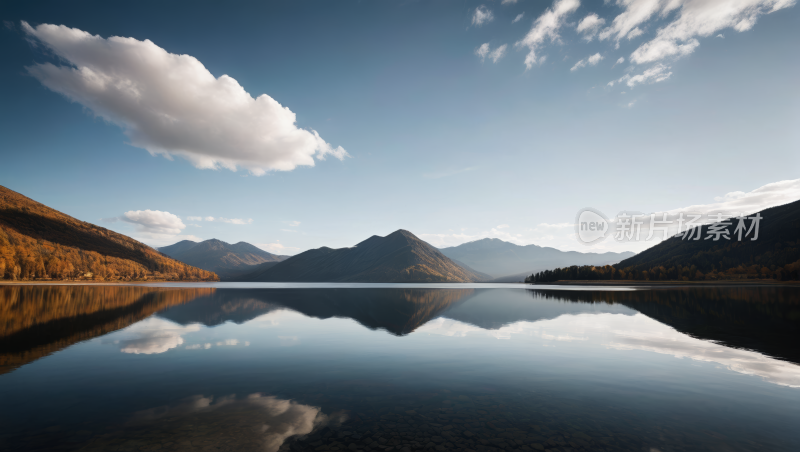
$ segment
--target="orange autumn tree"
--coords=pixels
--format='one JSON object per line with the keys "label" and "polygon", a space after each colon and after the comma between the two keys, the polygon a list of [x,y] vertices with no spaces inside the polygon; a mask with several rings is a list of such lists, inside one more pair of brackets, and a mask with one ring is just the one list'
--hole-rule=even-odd
{"label": "orange autumn tree", "polygon": [[216,274],[177,261],[140,242],[123,235],[74,218],[43,205],[0,185],[0,280],[71,280],[84,279],[110,281],[160,280],[175,281],[218,281]]}

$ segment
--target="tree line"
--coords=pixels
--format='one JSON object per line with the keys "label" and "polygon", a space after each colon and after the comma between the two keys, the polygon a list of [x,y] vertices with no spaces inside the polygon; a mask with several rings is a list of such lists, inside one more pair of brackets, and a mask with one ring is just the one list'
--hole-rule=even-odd
{"label": "tree line", "polygon": [[594,281],[606,280],[633,281],[705,281],[764,279],[782,281],[795,281],[800,280],[800,260],[781,266],[773,264],[769,266],[755,264],[748,266],[743,265],[733,266],[723,270],[712,269],[704,273],[696,265],[686,266],[677,265],[668,267],[662,266],[655,266],[644,269],[634,267],[618,268],[612,265],[600,266],[571,266],[538,272],[526,277],[525,283],[550,283],[565,280]]}
{"label": "tree line", "polygon": [[105,255],[92,251],[62,245],[41,239],[35,239],[21,234],[12,229],[0,227],[0,280],[22,281],[43,280],[74,280],[119,281],[165,280],[169,281],[218,280],[218,275],[162,256],[153,249],[152,258],[143,262]]}

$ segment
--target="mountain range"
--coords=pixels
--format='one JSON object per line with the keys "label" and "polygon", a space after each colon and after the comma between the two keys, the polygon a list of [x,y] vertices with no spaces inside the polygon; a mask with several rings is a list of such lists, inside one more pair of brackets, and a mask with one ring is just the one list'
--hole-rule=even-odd
{"label": "mountain range", "polygon": [[573,251],[563,251],[553,248],[534,245],[521,246],[494,238],[487,238],[452,247],[440,249],[441,253],[453,260],[460,262],[480,272],[490,275],[495,282],[514,282],[521,281],[527,276],[538,271],[559,267],[575,265],[600,265],[615,264],[636,254],[631,252],[582,253]]}
{"label": "mountain range", "polygon": [[333,249],[326,247],[306,251],[276,264],[268,263],[262,264],[254,271],[241,277],[241,281],[268,282],[430,282],[475,282],[488,280],[492,277],[465,266],[458,265],[438,250],[409,232],[401,229],[385,237],[373,236],[350,248]]}
{"label": "mountain range", "polygon": [[129,237],[72,217],[35,201],[0,185],[0,279],[21,280],[51,279],[64,280],[87,279],[109,281],[152,280],[218,280],[217,275],[170,258],[150,247]]}
{"label": "mountain range", "polygon": [[161,253],[190,265],[217,273],[224,280],[234,280],[242,274],[254,271],[257,264],[270,263],[278,263],[290,257],[272,254],[246,242],[239,242],[235,244],[231,244],[215,239],[198,242],[184,240],[169,246],[162,247],[158,249]]}

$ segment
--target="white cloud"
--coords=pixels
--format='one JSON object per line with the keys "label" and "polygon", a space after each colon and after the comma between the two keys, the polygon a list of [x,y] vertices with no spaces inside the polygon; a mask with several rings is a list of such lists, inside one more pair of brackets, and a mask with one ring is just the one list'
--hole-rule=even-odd
{"label": "white cloud", "polygon": [[[673,74],[669,71],[671,67],[661,64],[657,64],[640,74],[634,75],[626,74],[615,82],[619,83],[626,82],[627,86],[632,88],[637,84],[657,83],[668,79]],[[609,86],[613,86],[614,80],[607,85]]]}
{"label": "white cloud", "polygon": [[512,20],[512,24],[515,23],[519,22],[523,17],[524,16],[524,12],[519,14]]}
{"label": "white cloud", "polygon": [[585,59],[579,61],[569,70],[574,71],[587,65],[592,65],[592,66],[596,65],[600,61],[604,59],[604,58],[599,52]]}
{"label": "white cloud", "polygon": [[595,13],[591,13],[581,20],[577,26],[576,31],[583,34],[584,38],[587,42],[592,40],[594,36],[598,33],[599,29],[605,24],[605,20],[601,18]]}
{"label": "white cloud", "polygon": [[496,225],[496,229],[502,229],[509,228],[509,225],[507,224],[502,224],[497,226]]}
{"label": "white cloud", "polygon": [[165,211],[151,210],[146,210],[128,211],[118,218],[122,221],[130,223],[135,225],[138,232],[157,234],[165,234],[176,235],[180,233],[186,226],[178,216]]}
{"label": "white cloud", "polygon": [[730,192],[722,196],[714,197],[715,202],[727,202],[737,200],[746,196],[746,193],[741,191],[736,191],[734,192]]}
{"label": "white cloud", "polygon": [[502,0],[501,3],[501,4],[505,5],[508,4],[516,4],[518,0]]}
{"label": "white cloud", "polygon": [[691,53],[699,44],[696,38],[711,36],[722,29],[731,28],[740,32],[748,30],[753,27],[759,16],[777,11],[794,5],[796,0],[617,0],[616,4],[624,9],[614,20],[611,25],[600,32],[600,39],[613,39],[618,42],[625,37],[629,39],[641,35],[642,31],[638,28],[653,18],[661,19],[671,15],[672,19],[668,24],[658,30],[655,37],[637,48],[630,57],[631,61],[638,64],[656,62],[668,57],[679,57]]}
{"label": "white cloud", "polygon": [[579,0],[556,0],[551,8],[548,8],[534,23],[532,28],[522,40],[518,41],[515,45],[518,47],[527,47],[529,51],[525,59],[526,68],[529,69],[535,64],[540,64],[544,61],[544,57],[538,57],[537,52],[540,46],[546,41],[557,41],[560,37],[558,32],[564,23],[567,15],[575,11],[580,5]]}
{"label": "white cloud", "polygon": [[644,33],[640,28],[636,27],[627,34],[627,39],[630,40],[642,35]]}
{"label": "white cloud", "polygon": [[484,43],[475,50],[475,54],[481,58],[481,61],[484,61],[486,56],[488,55],[490,51],[490,47],[489,43]]}
{"label": "white cloud", "polygon": [[669,56],[679,57],[687,55],[693,52],[695,48],[699,46],[699,41],[696,39],[690,39],[684,44],[679,44],[665,40],[657,40],[651,41],[637,48],[630,56],[631,61],[635,63],[640,64],[657,61],[665,58]]}
{"label": "white cloud", "polygon": [[343,148],[330,146],[315,131],[297,128],[295,114],[266,94],[254,98],[234,79],[226,75],[215,78],[195,57],[169,53],[152,42],[120,37],[101,38],[75,28],[46,24],[33,27],[22,21],[25,32],[68,64],[59,66],[51,63],[37,63],[27,67],[28,72],[48,88],[88,108],[96,115],[121,127],[133,145],[168,158],[175,155],[187,159],[198,168],[226,168],[234,171],[241,166],[257,176],[273,170],[288,171],[301,165],[314,166],[314,158],[323,159],[329,154],[341,160],[349,155]]}
{"label": "white cloud", "polygon": [[768,184],[748,192],[736,191],[728,193],[722,196],[714,197],[715,203],[694,205],[669,211],[669,213],[688,212],[706,212],[723,211],[750,214],[772,207],[781,205],[800,200],[800,179],[788,180]]}
{"label": "white cloud", "polygon": [[494,18],[492,11],[488,9],[485,5],[481,5],[476,8],[473,14],[472,21],[472,25],[480,26],[487,22],[491,22]]}
{"label": "white cloud", "polygon": [[195,221],[220,222],[229,224],[240,225],[253,224],[253,219],[229,218],[208,216],[204,217],[196,216],[188,216],[186,220]]}
{"label": "white cloud", "polygon": [[270,253],[282,255],[292,255],[298,252],[301,248],[285,246],[278,241],[274,243],[257,243],[253,245],[264,250]]}
{"label": "white cloud", "polygon": [[716,36],[717,38],[721,38],[723,39],[726,37],[722,34],[717,34]]}
{"label": "white cloud", "polygon": [[292,227],[296,227],[300,225],[302,223],[299,221],[288,221],[287,224]]}
{"label": "white cloud", "polygon": [[203,344],[195,344],[184,347],[188,350],[205,349],[209,349],[213,346],[212,345],[211,343],[207,343]]}
{"label": "white cloud", "polygon": [[239,341],[236,339],[226,339],[228,340],[221,341],[216,343],[217,346],[235,346],[239,344]]}
{"label": "white cloud", "polygon": [[495,63],[504,56],[507,48],[507,44],[503,44],[494,50],[489,54],[489,56],[492,60]]}
{"label": "white cloud", "polygon": [[[618,58],[614,65],[612,67],[617,65],[620,64],[624,63],[625,59],[624,57],[619,57],[621,58]],[[613,85],[614,84],[610,85],[613,86]]]}
{"label": "white cloud", "polygon": [[484,43],[475,50],[475,54],[480,57],[481,61],[483,62],[487,56],[495,63],[504,56],[507,48],[507,44],[504,44],[498,47],[494,50],[490,50],[490,43]]}
{"label": "white cloud", "polygon": [[247,219],[247,220],[235,218],[231,219],[221,217],[214,220],[221,222],[231,224],[239,225],[252,224],[254,220],[250,219]]}

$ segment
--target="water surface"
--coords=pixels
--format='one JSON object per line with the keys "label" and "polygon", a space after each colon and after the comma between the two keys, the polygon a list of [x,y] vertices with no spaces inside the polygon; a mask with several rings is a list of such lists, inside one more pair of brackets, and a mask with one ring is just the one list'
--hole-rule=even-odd
{"label": "water surface", "polygon": [[189,284],[132,286],[0,286],[0,450],[260,450],[533,450],[566,451],[800,450],[800,354],[797,347],[800,321],[800,290],[780,287],[732,287],[640,289],[583,287],[542,290],[520,285],[262,285]]}

